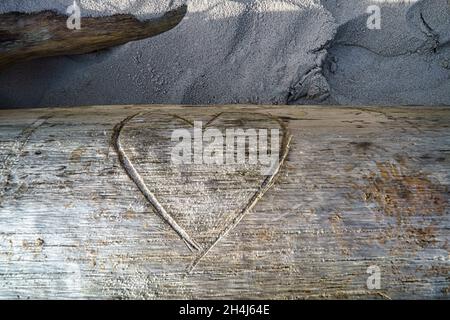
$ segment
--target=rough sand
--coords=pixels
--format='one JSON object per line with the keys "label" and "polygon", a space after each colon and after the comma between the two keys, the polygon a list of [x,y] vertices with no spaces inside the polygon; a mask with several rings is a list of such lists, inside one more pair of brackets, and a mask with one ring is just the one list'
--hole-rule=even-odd
{"label": "rough sand", "polygon": [[[297,104],[444,105],[450,105],[450,0],[401,1],[397,0],[298,0],[280,1],[258,0],[190,0],[188,16],[178,27],[160,36],[89,55],[41,59],[10,67],[0,73],[0,107],[28,107],[107,104],[169,103],[198,104],[225,103]],[[101,15],[130,12],[142,19],[154,17],[186,1],[180,0],[97,0],[80,0],[84,15]],[[1,0],[0,12],[52,9],[64,12],[72,0]],[[382,8],[382,30],[367,30],[367,6],[375,3]]]}

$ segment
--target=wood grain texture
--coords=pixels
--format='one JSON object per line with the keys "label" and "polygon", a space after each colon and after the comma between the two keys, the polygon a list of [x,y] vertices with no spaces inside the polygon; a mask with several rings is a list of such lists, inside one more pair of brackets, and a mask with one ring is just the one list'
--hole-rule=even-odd
{"label": "wood grain texture", "polygon": [[[220,106],[198,107],[166,106],[103,106],[61,109],[0,110],[0,298],[116,298],[135,299],[194,298],[233,298],[306,299],[317,298],[360,299],[449,298],[450,282],[449,239],[450,127],[450,108],[353,108],[298,106]],[[285,160],[263,192],[256,198],[266,179],[255,166],[244,166],[232,169],[225,166],[199,165],[174,168],[168,161],[170,134],[176,128],[190,129],[196,120],[215,128],[278,128],[290,138]],[[161,211],[144,192],[145,188],[200,248],[200,252],[187,245],[161,215]],[[381,268],[381,290],[369,290],[366,285],[367,269],[371,264]],[[146,188],[132,179],[118,151],[117,141]]]}
{"label": "wood grain texture", "polygon": [[48,11],[29,14],[15,12],[0,14],[0,69],[17,62],[39,58],[62,55],[73,55],[89,53],[134,41],[158,35],[175,27],[182,21],[187,11],[187,6],[182,6],[158,18],[142,22],[132,15],[117,15],[101,17],[83,17],[81,30],[69,30],[66,25],[67,16]]}

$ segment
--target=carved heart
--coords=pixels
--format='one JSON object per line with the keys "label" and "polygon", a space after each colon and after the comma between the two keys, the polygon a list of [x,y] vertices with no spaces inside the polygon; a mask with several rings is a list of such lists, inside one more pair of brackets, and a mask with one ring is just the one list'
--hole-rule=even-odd
{"label": "carved heart", "polygon": [[[128,175],[162,218],[174,229],[192,252],[196,253],[195,258],[189,269],[190,273],[198,263],[214,246],[223,237],[251,210],[272,184],[287,156],[291,137],[286,128],[280,120],[268,115],[240,113],[222,113],[203,122],[203,130],[213,127],[225,133],[227,129],[279,129],[281,141],[278,166],[272,171],[270,176],[262,175],[262,164],[207,165],[203,164],[191,164],[175,165],[171,159],[171,151],[175,143],[171,141],[172,132],[176,129],[184,129],[192,131],[194,122],[178,115],[146,113],[129,117],[117,125],[114,130],[113,142],[121,163]],[[200,115],[194,120],[201,121]]]}

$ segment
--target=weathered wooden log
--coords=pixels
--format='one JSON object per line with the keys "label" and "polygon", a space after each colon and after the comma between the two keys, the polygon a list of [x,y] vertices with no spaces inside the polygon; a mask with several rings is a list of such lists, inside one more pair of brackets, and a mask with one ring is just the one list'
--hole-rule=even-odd
{"label": "weathered wooden log", "polygon": [[102,17],[82,17],[82,28],[78,30],[67,29],[67,16],[50,11],[29,14],[13,12],[0,15],[0,69],[15,62],[51,56],[85,54],[125,43],[158,35],[171,29],[180,23],[187,11],[187,6],[181,6],[159,18],[146,21],[140,21],[132,15],[117,15]]}
{"label": "weathered wooden log", "polygon": [[[153,106],[105,106],[99,107],[0,111],[0,298],[328,298],[450,298],[449,260],[450,108],[375,108],[228,106],[213,107]],[[225,133],[227,129],[279,129],[280,142],[278,166],[269,175],[263,175],[257,164],[174,164],[170,155],[173,150],[172,134],[176,128],[191,132],[195,121],[202,121],[204,135],[209,127]]]}

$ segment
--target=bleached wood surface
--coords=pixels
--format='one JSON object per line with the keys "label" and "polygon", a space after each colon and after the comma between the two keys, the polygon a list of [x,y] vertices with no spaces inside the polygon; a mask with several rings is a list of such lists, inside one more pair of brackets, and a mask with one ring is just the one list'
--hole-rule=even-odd
{"label": "bleached wood surface", "polygon": [[[161,106],[98,106],[93,107],[61,109],[0,110],[0,298],[270,298],[294,299],[301,298],[439,298],[448,299],[450,286],[449,259],[450,108],[352,108],[297,106],[219,106],[215,107]],[[191,166],[175,169],[167,162],[168,143],[173,128],[189,128],[193,120],[200,120],[212,127],[222,129],[229,127],[279,128],[283,134],[285,160],[276,174],[269,178],[259,175],[255,167],[244,166],[235,171],[219,166]],[[368,290],[366,269],[373,264],[381,269],[381,290]],[[189,248],[176,231],[161,217],[161,207],[201,250]],[[152,194],[161,206],[160,210],[150,203]],[[141,182],[126,167],[131,163]]]}

